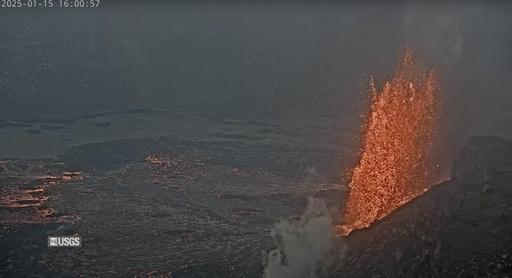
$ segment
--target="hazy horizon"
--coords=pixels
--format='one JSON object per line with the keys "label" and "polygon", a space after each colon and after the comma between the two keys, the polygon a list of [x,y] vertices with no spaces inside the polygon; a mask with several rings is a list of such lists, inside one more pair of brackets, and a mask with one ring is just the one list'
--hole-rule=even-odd
{"label": "hazy horizon", "polygon": [[0,21],[2,25],[1,37],[0,120],[23,120],[135,107],[185,107],[221,113],[232,113],[255,117],[273,115],[294,115],[304,113],[324,113],[357,119],[364,93],[364,82],[372,75],[381,86],[393,71],[405,46],[409,45],[421,63],[436,70],[440,82],[443,101],[443,137],[455,148],[483,122],[506,112],[512,100],[512,85],[509,77],[512,73],[511,34],[512,19],[506,17],[511,6],[500,2],[456,2],[448,3],[395,2],[384,5],[371,2],[353,3],[294,4],[287,2],[263,4],[231,4],[227,2],[202,3],[186,5],[174,3],[164,5],[159,2],[125,5],[104,2],[99,8],[87,9],[6,10]]}

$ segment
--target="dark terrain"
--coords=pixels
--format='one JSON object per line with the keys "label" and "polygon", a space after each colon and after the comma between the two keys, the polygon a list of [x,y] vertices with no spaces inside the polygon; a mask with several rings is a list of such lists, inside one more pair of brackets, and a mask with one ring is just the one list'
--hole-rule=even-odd
{"label": "dark terrain", "polygon": [[[510,185],[512,178],[512,142],[496,137],[470,137],[452,166],[452,179],[432,187],[429,191],[403,206],[387,217],[375,223],[368,229],[355,231],[346,238],[346,242],[350,249],[342,273],[348,277],[510,277],[512,273],[512,189]],[[485,184],[491,185],[484,189]]]}
{"label": "dark terrain", "polygon": [[[262,252],[273,248],[269,231],[280,219],[291,219],[302,211],[309,196],[324,198],[333,210],[337,211],[345,195],[346,180],[341,169],[350,169],[350,164],[329,144],[307,144],[303,137],[294,141],[270,140],[273,134],[291,134],[274,123],[221,117],[214,120],[225,129],[195,140],[166,136],[116,140],[70,147],[54,159],[3,159],[0,164],[1,191],[0,277],[260,277],[262,270]],[[508,185],[511,178],[512,149],[509,141],[495,137],[471,137],[453,165],[452,179],[438,185],[367,229],[356,231],[338,242],[349,247],[346,257],[333,271],[333,277],[503,277],[512,271],[511,233],[512,191]],[[47,248],[47,235],[82,235],[83,248]],[[235,132],[242,127],[254,127],[254,132]],[[322,172],[317,174],[306,171],[311,164]],[[329,134],[329,129],[317,127],[316,134]],[[493,189],[482,193],[484,183],[489,183]]]}
{"label": "dark terrain", "polygon": [[[211,131],[204,128],[195,140],[166,136],[114,140],[109,142],[85,144],[71,147],[54,159],[6,159],[1,161],[0,175],[2,182],[1,216],[2,222],[0,244],[2,277],[144,277],[165,275],[175,277],[258,277],[262,274],[261,252],[273,248],[269,231],[280,219],[292,217],[301,211],[309,197],[323,191],[338,194],[334,204],[340,201],[339,188],[344,178],[339,169],[347,168],[338,151],[325,141],[322,147],[300,143],[305,137],[295,136],[297,140],[281,140],[283,132],[290,139],[295,137],[280,124],[229,117],[207,117]],[[84,247],[76,249],[51,249],[47,247],[47,235],[82,235]],[[60,123],[68,129],[56,132],[68,132],[74,128],[71,121]],[[87,119],[91,124],[101,120],[104,115],[97,115]],[[307,172],[307,167],[323,169],[323,174]],[[197,129],[199,123],[188,120],[190,127]],[[318,127],[312,131],[331,132],[324,127]],[[9,128],[20,129],[27,128],[23,125]],[[36,136],[53,136],[46,132]],[[331,124],[332,132],[339,133]]]}

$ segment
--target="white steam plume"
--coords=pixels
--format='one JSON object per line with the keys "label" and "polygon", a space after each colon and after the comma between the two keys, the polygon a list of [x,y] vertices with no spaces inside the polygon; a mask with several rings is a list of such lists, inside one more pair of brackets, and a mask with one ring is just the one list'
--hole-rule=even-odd
{"label": "white steam plume", "polygon": [[263,278],[313,278],[322,277],[330,269],[335,265],[333,263],[341,264],[343,256],[345,252],[345,247],[341,248],[343,250],[337,250],[335,239],[336,239],[335,232],[332,219],[327,208],[322,200],[310,198],[305,212],[298,221],[291,222],[283,221],[276,225],[271,234],[277,249],[270,251],[268,255],[265,254],[264,259],[265,268]]}

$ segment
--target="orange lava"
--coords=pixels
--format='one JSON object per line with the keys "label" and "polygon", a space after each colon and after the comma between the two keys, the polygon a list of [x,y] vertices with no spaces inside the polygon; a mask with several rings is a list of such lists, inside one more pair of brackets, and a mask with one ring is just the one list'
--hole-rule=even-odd
{"label": "orange lava", "polygon": [[433,147],[439,103],[438,87],[435,79],[434,72],[423,69],[414,62],[411,50],[407,48],[398,68],[390,80],[386,83],[381,91],[376,90],[372,80],[370,86],[372,98],[370,113],[366,119],[361,157],[358,165],[353,169],[349,195],[345,207],[343,224],[337,227],[340,235],[347,235],[355,229],[366,228],[373,222],[386,216],[399,207],[424,192],[428,189],[432,171],[435,166],[431,161],[429,156]]}

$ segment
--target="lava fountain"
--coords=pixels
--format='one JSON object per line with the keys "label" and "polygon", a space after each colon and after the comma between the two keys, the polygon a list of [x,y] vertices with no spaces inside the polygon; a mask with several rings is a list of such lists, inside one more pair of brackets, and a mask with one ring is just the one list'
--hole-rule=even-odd
{"label": "lava fountain", "polygon": [[398,68],[380,92],[376,89],[373,80],[370,81],[371,101],[371,110],[365,120],[362,150],[359,162],[351,174],[350,190],[343,215],[343,224],[337,227],[340,235],[347,235],[355,229],[366,228],[373,222],[386,216],[399,207],[427,190],[434,167],[430,156],[435,137],[439,102],[438,86],[433,71],[428,71],[414,62],[412,50],[407,48]]}

